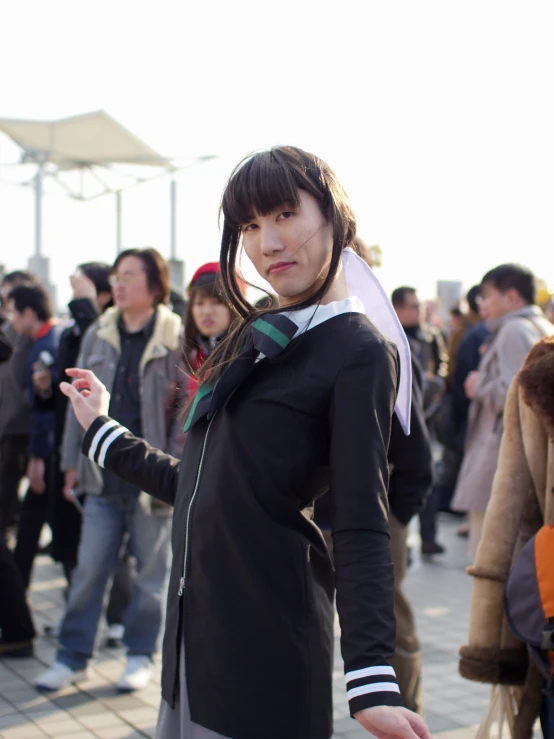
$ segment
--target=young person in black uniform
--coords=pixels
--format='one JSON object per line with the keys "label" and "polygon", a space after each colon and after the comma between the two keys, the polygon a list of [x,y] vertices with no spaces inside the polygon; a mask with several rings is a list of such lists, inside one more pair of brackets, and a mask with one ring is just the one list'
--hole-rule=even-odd
{"label": "young person in black uniform", "polygon": [[[387,519],[387,451],[402,362],[399,396],[409,407],[409,354],[399,350],[367,319],[364,299],[350,293],[347,266],[362,260],[345,249],[355,236],[355,220],[348,199],[332,171],[319,158],[292,147],[278,147],[248,158],[235,169],[224,192],[221,273],[229,303],[244,320],[220,343],[199,372],[200,386],[186,414],[185,429],[188,433],[181,462],[153,448],[108,417],[109,393],[90,371],[73,369],[74,385],[62,384],[86,433],[82,449],[91,459],[174,506],[173,563],[169,588],[158,739],[327,739],[332,735],[333,569],[322,535],[311,520],[312,501],[329,488],[331,494],[337,594],[350,712],[365,729],[380,737],[414,739],[431,737],[422,718],[403,708],[395,675],[388,662],[394,650],[394,580]],[[235,263],[241,245],[256,269],[279,297],[280,307],[267,313],[255,312],[240,290]]]}

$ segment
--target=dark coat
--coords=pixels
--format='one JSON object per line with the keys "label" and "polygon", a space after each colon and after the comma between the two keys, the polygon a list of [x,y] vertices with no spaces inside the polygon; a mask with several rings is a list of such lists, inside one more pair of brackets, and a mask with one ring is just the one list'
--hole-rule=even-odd
{"label": "dark coat", "polygon": [[481,359],[481,349],[490,334],[483,321],[467,331],[460,343],[456,356],[456,360],[451,389],[452,393],[452,410],[456,436],[462,446],[465,436],[470,405],[470,401],[465,392],[465,382],[470,372],[477,370]]}
{"label": "dark coat", "polygon": [[396,348],[384,339],[363,314],[342,313],[296,338],[280,356],[257,363],[245,383],[238,386],[211,420],[202,415],[189,432],[181,461],[158,452],[106,417],[95,420],[84,438],[83,451],[112,471],[175,507],[173,523],[173,560],[169,589],[163,660],[162,695],[173,707],[178,685],[180,640],[184,628],[186,674],[192,721],[235,739],[289,739],[328,739],[332,733],[333,594],[333,569],[322,534],[310,519],[311,502],[329,489],[331,493],[338,610],[342,628],[342,648],[352,713],[376,705],[401,705],[395,674],[387,664],[395,645],[394,576],[389,544],[387,492],[388,482],[387,452],[397,388],[398,361]]}
{"label": "dark coat", "polygon": [[[423,412],[422,388],[423,381],[421,368],[416,358],[412,354],[412,398],[410,436],[405,434],[396,414],[393,416],[388,458],[391,473],[389,488],[389,502],[390,510],[403,525],[408,525],[412,517],[420,512],[433,485],[434,469],[430,439]],[[315,510],[315,521],[323,529],[329,529],[331,525],[331,515],[330,496],[326,494],[319,498]]]}
{"label": "dark coat", "polygon": [[0,438],[10,436],[29,436],[31,425],[30,402],[27,390],[27,361],[29,352],[33,344],[32,338],[25,336],[17,336],[12,324],[6,320],[0,328]]}
{"label": "dark coat", "polygon": [[434,471],[431,443],[424,416],[422,393],[422,372],[416,359],[412,356],[412,398],[410,436],[405,434],[396,415],[393,419],[388,457],[391,468],[391,476],[389,488],[389,503],[391,511],[402,524],[408,525],[413,516],[421,511],[433,485]]}
{"label": "dark coat", "polygon": [[[82,517],[76,506],[65,499],[63,494],[64,476],[60,468],[61,455],[60,450],[63,438],[68,399],[60,390],[58,381],[55,391],[55,450],[53,470],[53,523],[52,558],[57,562],[76,563],[81,530]],[[72,300],[68,307],[75,322],[63,331],[60,341],[57,366],[59,381],[67,380],[66,370],[76,366],[82,338],[99,314],[95,304],[87,298]]]}
{"label": "dark coat", "polygon": [[54,361],[54,365],[50,368],[52,377],[52,386],[56,387],[58,380],[57,367],[56,363],[61,332],[58,326],[54,325],[44,329],[45,333],[40,335],[34,342],[27,356],[26,379],[31,405],[31,432],[29,446],[29,454],[33,457],[45,459],[50,459],[54,451],[54,426],[55,416],[53,395],[47,398],[42,398],[35,390],[32,378],[34,373],[34,366],[43,351],[48,353]]}
{"label": "dark coat", "polygon": [[[90,326],[97,319],[99,312],[93,301],[87,298],[81,298],[71,301],[68,305],[74,323],[65,329],[61,335],[59,347],[57,367],[59,381],[67,381],[66,370],[76,366],[82,339]],[[60,391],[58,382],[55,392],[55,431],[56,451],[58,451],[62,441],[68,402],[68,398]]]}

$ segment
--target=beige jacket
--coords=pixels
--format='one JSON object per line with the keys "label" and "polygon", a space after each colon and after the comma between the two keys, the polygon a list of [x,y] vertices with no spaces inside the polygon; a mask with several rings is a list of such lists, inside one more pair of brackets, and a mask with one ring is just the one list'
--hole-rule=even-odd
{"label": "beige jacket", "polygon": [[479,366],[480,377],[470,409],[465,452],[452,505],[454,510],[484,512],[489,501],[494,477],[496,471],[503,428],[503,412],[509,386],[522,366],[526,356],[533,345],[543,337],[554,334],[554,327],[536,306],[530,306],[506,315],[498,321],[495,332]]}
{"label": "beige jacket", "polygon": [[[177,418],[181,399],[181,386],[186,378],[183,372],[182,325],[180,318],[161,304],[157,309],[156,320],[153,333],[145,349],[140,363],[141,385],[141,420],[144,438],[153,446],[180,458],[184,438]],[[113,308],[107,311],[90,327],[83,340],[76,366],[92,370],[110,392],[113,388],[117,367],[121,353],[118,325],[119,309]],[[101,494],[103,487],[102,473],[99,467],[81,454],[83,432],[69,403],[61,452],[61,470],[77,469],[80,489],[87,494]],[[162,506],[149,496],[142,497],[152,502],[152,507]]]}
{"label": "beige jacket", "polygon": [[522,370],[513,383],[508,394],[504,417],[505,429],[490,502],[486,513],[483,534],[474,565],[469,570],[474,579],[469,639],[469,644],[461,649],[460,673],[468,679],[494,684],[523,685],[516,725],[516,739],[526,739],[532,736],[532,726],[540,708],[542,679],[533,666],[529,669],[526,649],[511,633],[505,620],[503,597],[505,583],[515,557],[524,545],[543,524],[554,525],[554,383],[554,338],[546,338],[533,347]]}

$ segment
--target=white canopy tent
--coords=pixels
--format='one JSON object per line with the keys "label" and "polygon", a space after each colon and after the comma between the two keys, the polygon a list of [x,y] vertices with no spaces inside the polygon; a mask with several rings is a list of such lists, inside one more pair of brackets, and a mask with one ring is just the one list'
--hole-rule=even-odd
{"label": "white canopy tent", "polygon": [[[121,194],[124,189],[164,175],[171,175],[188,166],[214,158],[212,155],[196,157],[182,165],[156,152],[103,110],[54,121],[34,121],[14,119],[0,119],[0,131],[6,135],[22,150],[19,162],[0,165],[5,172],[8,168],[27,169],[30,165],[33,170],[32,176],[18,184],[33,185],[35,194],[35,259],[40,260],[42,244],[41,217],[44,188],[46,181],[52,181],[71,197],[84,201],[108,194],[114,194],[116,198],[116,242],[118,252],[122,246],[121,215]],[[176,261],[176,182],[172,178],[170,191],[171,205],[171,259]]]}

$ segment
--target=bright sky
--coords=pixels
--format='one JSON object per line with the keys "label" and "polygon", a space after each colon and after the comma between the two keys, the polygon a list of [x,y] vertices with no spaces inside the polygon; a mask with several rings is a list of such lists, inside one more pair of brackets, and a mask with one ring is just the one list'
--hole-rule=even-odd
{"label": "bright sky", "polygon": [[[389,291],[400,283],[416,284],[425,298],[434,295],[436,279],[459,279],[469,288],[487,269],[506,261],[520,261],[554,284],[554,108],[552,98],[554,6],[549,2],[430,1],[290,0],[274,3],[247,0],[190,2],[99,0],[90,5],[62,0],[19,0],[1,8],[0,117],[51,119],[103,108],[160,153],[177,157],[217,153],[221,158],[179,174],[178,256],[186,260],[188,277],[202,262],[217,259],[219,246],[217,210],[224,183],[233,165],[248,151],[280,143],[295,144],[322,156],[335,170],[352,198],[359,222],[359,233],[368,244],[380,243],[386,264],[378,273]],[[43,242],[62,301],[69,298],[68,276],[78,262],[100,259],[112,261],[115,254],[115,205],[112,197],[84,204],[51,194],[45,198]],[[124,195],[123,246],[153,245],[169,256],[169,185],[166,180],[132,189]],[[0,184],[0,261],[10,269],[24,267],[33,249],[33,203],[31,190]],[[5,137],[0,136],[0,163],[18,155]],[[10,179],[9,171],[0,169],[0,180]]]}

